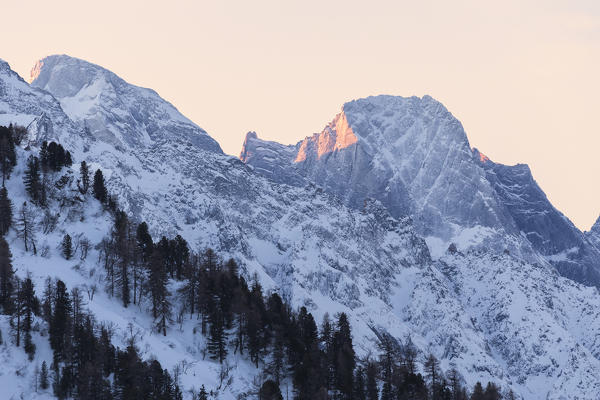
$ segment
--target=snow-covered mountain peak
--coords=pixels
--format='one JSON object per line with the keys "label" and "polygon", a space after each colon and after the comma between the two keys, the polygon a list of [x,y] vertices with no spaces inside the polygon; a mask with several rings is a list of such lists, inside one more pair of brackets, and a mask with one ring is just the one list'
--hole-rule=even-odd
{"label": "snow-covered mountain peak", "polygon": [[[401,145],[403,141],[424,140],[429,142],[438,139],[438,135],[468,147],[468,139],[459,121],[447,110],[443,104],[427,95],[420,98],[415,96],[408,97],[385,95],[379,95],[355,100],[345,103],[343,107],[343,111],[353,131],[358,137],[363,139],[373,146],[384,144],[391,146]],[[431,132],[425,128],[432,125],[441,128]],[[416,138],[410,138],[416,134]]]}
{"label": "snow-covered mountain peak", "polygon": [[92,63],[65,55],[54,55],[45,58],[38,62],[32,72],[33,81],[31,85],[49,92],[60,101],[61,106],[70,119],[80,124],[83,132],[88,132],[96,139],[107,143],[120,149],[136,150],[164,140],[173,140],[182,139],[204,150],[222,153],[219,145],[201,128],[185,117],[170,103],[160,97],[155,91],[130,84],[112,72]]}

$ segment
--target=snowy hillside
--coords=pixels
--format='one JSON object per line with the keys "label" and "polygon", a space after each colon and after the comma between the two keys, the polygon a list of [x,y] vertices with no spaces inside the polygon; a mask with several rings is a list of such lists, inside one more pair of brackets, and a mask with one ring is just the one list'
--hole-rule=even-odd
{"label": "snowy hillside", "polygon": [[[347,312],[351,321],[357,355],[377,354],[377,336],[386,332],[403,341],[409,335],[423,355],[433,351],[446,370],[456,366],[468,384],[492,380],[530,399],[590,398],[600,391],[600,344],[594,339],[600,335],[600,296],[597,291],[560,277],[524,237],[483,168],[476,165],[461,125],[434,99],[370,99],[351,103],[324,132],[292,147],[262,142],[252,135],[247,138],[243,162],[223,154],[211,138],[152,91],[132,86],[100,67],[65,56],[51,56],[38,64],[32,87],[5,66],[0,72],[0,121],[47,120],[46,129],[31,128],[31,150],[21,150],[18,167],[7,186],[14,205],[27,199],[22,186],[22,168],[27,151],[37,151],[42,140],[57,140],[71,152],[76,165],[82,161],[103,171],[109,190],[132,218],[149,223],[153,236],[181,234],[196,251],[210,247],[239,261],[247,277],[256,273],[267,291],[278,291],[295,306],[306,306],[319,322],[326,313]],[[130,321],[143,332],[143,349],[170,369],[184,359],[192,366],[182,376],[183,387],[217,387],[218,364],[200,357],[204,344],[191,325],[172,326],[166,339],[151,332],[152,322],[145,309],[124,308],[100,289],[88,306],[102,320],[114,322],[119,337],[124,337]],[[58,276],[70,286],[94,283],[98,276],[89,272],[98,268],[97,253],[91,253],[84,263],[65,261],[54,250],[65,232],[85,235],[96,245],[107,232],[111,221],[92,198],[79,205],[65,207],[55,232],[46,237],[50,258],[28,255],[13,234],[9,237],[19,275],[31,270],[40,289],[46,276]],[[236,383],[221,397],[226,399],[248,390],[256,370],[242,360],[233,373]],[[9,373],[17,366],[8,365],[0,379],[13,387],[15,394],[26,390],[35,362],[19,380]],[[448,241],[456,241],[464,254],[447,252]],[[427,244],[436,244],[433,261]],[[409,133],[397,138],[399,126]],[[415,218],[401,217],[406,212],[414,213]],[[35,361],[47,356],[41,350]]]}

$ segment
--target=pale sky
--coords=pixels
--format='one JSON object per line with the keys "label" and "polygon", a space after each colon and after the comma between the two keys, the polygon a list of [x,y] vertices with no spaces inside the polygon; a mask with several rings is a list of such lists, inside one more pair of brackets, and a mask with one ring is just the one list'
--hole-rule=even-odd
{"label": "pale sky", "polygon": [[29,1],[3,2],[0,29],[0,56],[27,80],[34,61],[51,54],[64,53],[102,65],[132,83],[154,89],[215,138],[227,153],[238,155],[246,131],[255,130],[262,138],[291,144],[322,129],[348,100],[378,94],[432,96],[442,102],[463,124],[472,144],[498,163],[529,163],[536,179],[553,203],[582,229],[588,230],[600,213],[600,159],[596,156],[600,147],[599,97],[600,89],[600,2],[596,0],[549,1],[358,1],[350,0],[152,1]]}

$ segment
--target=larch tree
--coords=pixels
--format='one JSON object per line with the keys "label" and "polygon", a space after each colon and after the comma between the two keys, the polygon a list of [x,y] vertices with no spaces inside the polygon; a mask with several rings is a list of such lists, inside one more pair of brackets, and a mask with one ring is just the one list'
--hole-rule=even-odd
{"label": "larch tree", "polygon": [[25,251],[27,252],[31,249],[35,255],[37,252],[35,241],[36,239],[35,224],[35,220],[33,211],[25,201],[17,214],[17,236],[22,239],[24,243]]}
{"label": "larch tree", "polygon": [[12,224],[13,220],[13,216],[12,203],[8,196],[7,188],[3,187],[0,190],[0,235],[5,235],[8,231]]}

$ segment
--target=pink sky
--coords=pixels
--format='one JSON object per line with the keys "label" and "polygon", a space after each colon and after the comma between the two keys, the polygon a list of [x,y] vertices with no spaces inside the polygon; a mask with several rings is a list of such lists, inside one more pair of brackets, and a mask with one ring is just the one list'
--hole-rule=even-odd
{"label": "pink sky", "polygon": [[462,122],[472,143],[493,160],[507,164],[526,162],[552,202],[582,229],[588,229],[600,213],[600,122],[597,117],[600,106],[600,3],[596,1],[509,1],[499,2],[463,1],[261,1],[106,1],[99,2],[65,1],[8,2],[2,5],[0,56],[26,79],[35,61],[49,54],[64,53],[98,63],[137,85],[153,88],[218,140],[227,153],[238,154],[246,131],[255,130],[263,138],[291,144],[323,128],[347,100],[381,93],[408,96],[429,94],[444,103]]}

